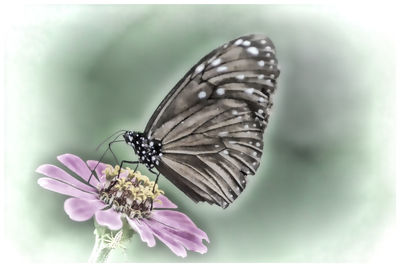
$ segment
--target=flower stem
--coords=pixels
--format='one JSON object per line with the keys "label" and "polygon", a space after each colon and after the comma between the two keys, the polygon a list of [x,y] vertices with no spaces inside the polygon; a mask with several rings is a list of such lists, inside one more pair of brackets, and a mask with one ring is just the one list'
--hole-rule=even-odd
{"label": "flower stem", "polygon": [[133,230],[130,226],[126,219],[122,219],[123,225],[121,229],[114,231],[104,226],[99,225],[94,219],[95,228],[94,232],[95,238],[95,243],[91,254],[89,259],[89,263],[103,263],[107,261],[109,255],[112,250],[117,248],[126,249],[125,244],[130,241],[133,236],[135,232]]}
{"label": "flower stem", "polygon": [[110,252],[111,252],[112,248],[110,247],[105,243],[103,238],[97,234],[95,234],[95,243],[91,254],[89,259],[89,263],[102,263],[106,262]]}

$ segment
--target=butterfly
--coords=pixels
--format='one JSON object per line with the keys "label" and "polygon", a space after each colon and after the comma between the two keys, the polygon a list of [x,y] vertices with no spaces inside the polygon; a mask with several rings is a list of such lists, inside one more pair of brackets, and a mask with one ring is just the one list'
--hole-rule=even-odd
{"label": "butterfly", "polygon": [[268,122],[272,105],[272,98],[280,72],[278,68],[274,45],[267,36],[256,34],[251,34],[234,39],[217,48],[202,58],[197,64],[193,66],[160,103],[148,122],[144,132],[126,131],[122,134],[126,143],[133,148],[138,157],[138,161],[123,161],[123,162],[144,164],[152,173],[155,169],[164,176],[195,202],[206,202],[226,208],[238,197],[245,188],[249,175],[254,175],[259,167],[263,149],[263,134]]}

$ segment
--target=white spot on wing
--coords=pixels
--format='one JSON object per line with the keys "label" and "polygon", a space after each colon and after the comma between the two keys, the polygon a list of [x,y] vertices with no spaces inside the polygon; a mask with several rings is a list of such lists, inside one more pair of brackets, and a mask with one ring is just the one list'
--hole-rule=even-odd
{"label": "white spot on wing", "polygon": [[247,88],[246,90],[245,88],[245,93],[249,94],[253,94],[254,90],[254,88]]}
{"label": "white spot on wing", "polygon": [[221,59],[219,58],[215,59],[211,64],[214,66],[216,66],[219,65],[221,63]]}
{"label": "white spot on wing", "polygon": [[262,60],[261,60],[257,62],[259,66],[262,66],[260,67],[264,66],[265,62]]}
{"label": "white spot on wing", "polygon": [[205,98],[206,96],[206,92],[205,91],[201,91],[198,93],[198,97],[201,99]]}
{"label": "white spot on wing", "polygon": [[259,54],[259,50],[255,47],[249,47],[248,49],[247,47],[247,50],[250,54],[254,55],[258,55]]}
{"label": "white spot on wing", "polygon": [[260,43],[262,44],[266,44],[268,42],[265,40],[261,40]]}
{"label": "white spot on wing", "polygon": [[264,76],[265,75],[261,74],[257,76],[258,80],[259,78],[260,80],[264,78]]}
{"label": "white spot on wing", "polygon": [[216,91],[217,94],[219,95],[223,95],[225,93],[225,89],[223,88],[218,88]]}
{"label": "white spot on wing", "polygon": [[243,41],[242,39],[237,39],[239,40],[236,40],[234,44],[236,45],[240,45]]}
{"label": "white spot on wing", "polygon": [[225,66],[221,66],[217,68],[217,72],[222,72],[227,70],[227,67]]}
{"label": "white spot on wing", "polygon": [[232,113],[233,115],[237,115],[238,114],[237,110],[233,110]]}
{"label": "white spot on wing", "polygon": [[235,77],[240,80],[243,80],[244,79],[244,75],[242,74],[238,75]]}
{"label": "white spot on wing", "polygon": [[244,47],[245,46],[250,46],[251,42],[250,44],[250,41],[246,40],[242,43]]}
{"label": "white spot on wing", "polygon": [[204,70],[205,65],[204,64],[200,64],[200,66],[199,64],[195,70],[196,73],[199,73]]}

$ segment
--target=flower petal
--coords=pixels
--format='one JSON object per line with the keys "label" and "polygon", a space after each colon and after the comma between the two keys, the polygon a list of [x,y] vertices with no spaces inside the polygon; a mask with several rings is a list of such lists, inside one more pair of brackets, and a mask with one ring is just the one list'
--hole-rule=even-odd
{"label": "flower petal", "polygon": [[103,226],[107,226],[110,230],[117,230],[121,228],[123,224],[119,213],[110,208],[111,209],[103,210],[98,210],[95,214],[96,221],[101,225]]}
{"label": "flower petal", "polygon": [[151,218],[165,225],[182,231],[186,231],[195,235],[202,239],[205,239],[208,243],[209,241],[207,234],[196,226],[193,222],[188,216],[183,213],[177,211],[171,210],[153,210]]}
{"label": "flower petal", "polygon": [[[97,176],[99,179],[101,183],[105,182],[105,176],[103,172],[106,168],[107,166],[108,165],[101,162],[93,160],[89,160],[88,159],[87,164],[91,170],[94,170],[95,166],[96,167],[95,171],[96,171]],[[97,168],[96,166],[97,164]]]}
{"label": "flower petal", "polygon": [[[57,159],[61,162],[67,167],[81,177],[86,181],[88,181],[89,177],[91,176],[91,172],[89,168],[83,160],[77,156],[72,154],[64,154],[57,157]],[[93,186],[97,186],[98,182],[96,178],[97,177],[91,177],[90,182]]]}
{"label": "flower petal", "polygon": [[152,220],[143,219],[142,222],[144,222],[151,230],[157,238],[161,240],[164,244],[170,248],[172,252],[174,252],[177,256],[186,257],[187,253],[184,247],[178,242],[176,240],[168,231],[165,231],[164,226]]}
{"label": "flower petal", "polygon": [[207,252],[207,248],[202,242],[202,238],[197,235],[190,232],[179,229],[174,228],[159,222],[153,219],[147,219],[146,222],[154,232],[154,229],[158,229],[166,236],[183,245],[186,249],[198,252],[202,254]]}
{"label": "flower petal", "polygon": [[166,232],[167,231],[169,231],[173,237],[181,243],[186,249],[197,252],[203,254],[207,252],[207,247],[202,243],[202,239],[196,236],[191,233],[177,230],[172,228],[167,228]]}
{"label": "flower petal", "polygon": [[71,219],[75,221],[85,221],[89,219],[94,215],[96,211],[105,207],[105,204],[99,200],[90,200],[74,198],[68,198],[64,203],[64,209]]}
{"label": "flower petal", "polygon": [[146,224],[142,223],[140,220],[136,219],[131,219],[127,217],[126,218],[129,224],[140,236],[142,240],[142,241],[147,243],[149,247],[152,247],[156,245],[155,239],[153,235],[153,233]]}
{"label": "flower petal", "polygon": [[97,197],[96,195],[91,193],[85,192],[74,187],[70,185],[55,179],[46,177],[45,177],[38,179],[38,184],[44,188],[58,193],[84,199],[96,199]]}
{"label": "flower petal", "polygon": [[[159,195],[156,199],[153,204],[153,208],[177,208],[177,205],[176,205],[172,202],[165,196],[163,195]],[[160,200],[161,202],[161,203],[158,201],[156,200]]]}
{"label": "flower petal", "polygon": [[46,164],[39,166],[36,170],[36,172],[40,173],[53,178],[57,179],[74,186],[82,190],[90,192],[96,192],[98,191],[94,188],[88,185],[83,183],[60,168],[56,166],[48,164]]}

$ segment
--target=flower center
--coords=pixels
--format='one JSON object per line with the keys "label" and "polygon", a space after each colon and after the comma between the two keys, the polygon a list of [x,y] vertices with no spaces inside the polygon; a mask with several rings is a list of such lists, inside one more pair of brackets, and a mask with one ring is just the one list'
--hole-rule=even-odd
{"label": "flower center", "polygon": [[162,190],[158,189],[158,185],[154,181],[150,181],[149,178],[143,175],[139,171],[135,172],[129,168],[124,169],[117,165],[115,168],[109,166],[103,171],[106,176],[106,182],[104,188],[100,189],[100,199],[105,203],[111,206],[115,211],[124,213],[131,218],[145,218],[149,216],[151,212],[153,202],[159,195],[164,193]]}

